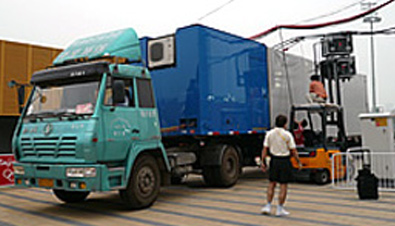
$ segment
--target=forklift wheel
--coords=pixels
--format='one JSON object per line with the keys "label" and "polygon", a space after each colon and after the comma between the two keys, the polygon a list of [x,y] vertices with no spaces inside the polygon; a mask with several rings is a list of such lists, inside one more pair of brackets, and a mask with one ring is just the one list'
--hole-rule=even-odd
{"label": "forklift wheel", "polygon": [[327,170],[321,170],[317,171],[314,175],[314,180],[316,183],[321,185],[329,183],[330,179],[329,171]]}

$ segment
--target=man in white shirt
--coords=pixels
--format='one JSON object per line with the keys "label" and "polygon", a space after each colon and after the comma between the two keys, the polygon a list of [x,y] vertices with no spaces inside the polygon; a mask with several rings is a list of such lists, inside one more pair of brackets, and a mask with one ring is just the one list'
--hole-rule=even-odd
{"label": "man in white shirt", "polygon": [[271,161],[270,162],[269,179],[270,183],[267,192],[267,205],[262,208],[261,212],[264,214],[271,214],[271,205],[274,195],[274,191],[277,183],[280,183],[279,206],[277,207],[276,216],[284,216],[290,214],[283,207],[287,194],[287,184],[292,181],[292,165],[290,159],[291,156],[295,157],[298,163],[300,169],[301,165],[296,148],[294,139],[291,133],[285,129],[287,124],[287,117],[283,115],[277,115],[275,123],[276,127],[268,132],[265,137],[262,153],[262,170],[266,173],[267,167],[264,159],[268,156],[268,152],[270,148]]}

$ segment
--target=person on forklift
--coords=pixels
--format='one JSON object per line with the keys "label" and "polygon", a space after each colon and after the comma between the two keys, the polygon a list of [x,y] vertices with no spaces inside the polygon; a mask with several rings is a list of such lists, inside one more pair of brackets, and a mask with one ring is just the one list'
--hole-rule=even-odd
{"label": "person on forklift", "polygon": [[297,146],[303,146],[305,141],[304,133],[306,126],[307,128],[308,123],[306,119],[304,119],[300,121],[299,122],[295,120],[293,126],[294,124],[293,132],[296,145]]}
{"label": "person on forklift", "polygon": [[320,76],[318,75],[313,74],[310,78],[311,82],[309,86],[309,102],[321,103],[325,103],[327,98],[327,94],[323,84],[320,80]]}

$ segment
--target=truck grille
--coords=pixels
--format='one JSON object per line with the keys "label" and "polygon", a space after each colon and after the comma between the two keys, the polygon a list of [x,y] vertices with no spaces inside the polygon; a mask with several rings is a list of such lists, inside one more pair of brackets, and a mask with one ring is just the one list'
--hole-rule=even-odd
{"label": "truck grille", "polygon": [[22,153],[24,157],[50,157],[54,158],[71,157],[75,157],[76,151],[76,143],[77,137],[73,136],[65,136],[61,137],[25,137],[21,138],[21,147]]}

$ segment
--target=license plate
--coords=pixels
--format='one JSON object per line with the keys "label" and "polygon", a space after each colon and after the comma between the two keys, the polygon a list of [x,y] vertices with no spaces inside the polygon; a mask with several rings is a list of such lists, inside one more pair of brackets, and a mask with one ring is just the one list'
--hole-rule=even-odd
{"label": "license plate", "polygon": [[52,179],[38,179],[38,185],[41,187],[53,187],[54,185],[54,180]]}

